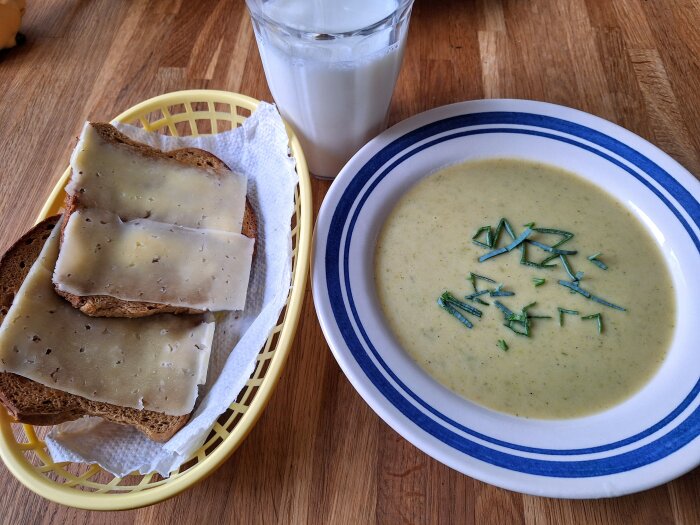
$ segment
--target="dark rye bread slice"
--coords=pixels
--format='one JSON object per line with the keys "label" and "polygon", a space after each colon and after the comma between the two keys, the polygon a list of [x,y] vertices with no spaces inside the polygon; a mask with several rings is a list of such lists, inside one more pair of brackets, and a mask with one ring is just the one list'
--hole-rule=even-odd
{"label": "dark rye bread slice", "polygon": [[[143,317],[160,313],[171,313],[178,314],[201,313],[200,310],[157,303],[134,301],[126,301],[105,295],[89,296],[78,296],[56,289],[57,293],[66,299],[76,308],[80,309],[84,314],[95,317],[125,317],[130,318]],[[225,163],[209,152],[195,148],[187,148],[164,152],[133,140],[117,130],[113,125],[106,123],[90,123],[102,139],[110,143],[129,150],[135,154],[157,159],[173,159],[187,165],[208,169],[215,172],[230,171]],[[256,239],[258,229],[256,215],[247,197],[241,233],[250,238]],[[79,195],[66,195],[64,207],[66,216],[63,226],[64,230],[70,214],[81,206]]]}
{"label": "dark rye bread slice", "polygon": [[[0,371],[0,402],[5,406],[12,417],[19,422],[36,425],[53,425],[77,419],[85,415],[97,416],[116,423],[133,426],[154,441],[164,442],[170,439],[189,419],[189,415],[173,416],[147,410],[140,410],[94,401],[72,394],[51,388],[15,374]],[[16,294],[60,216],[55,216],[45,220],[37,225],[17,241],[0,259],[0,325],[3,321]]]}

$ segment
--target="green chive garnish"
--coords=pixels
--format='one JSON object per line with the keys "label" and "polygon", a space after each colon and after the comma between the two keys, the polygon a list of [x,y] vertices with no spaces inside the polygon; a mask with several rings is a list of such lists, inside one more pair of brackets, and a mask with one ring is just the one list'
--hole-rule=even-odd
{"label": "green chive garnish", "polygon": [[445,303],[457,308],[459,308],[469,313],[478,317],[482,317],[482,312],[478,309],[455,298],[451,293],[446,291],[441,295],[440,299]]}
{"label": "green chive garnish", "polygon": [[576,280],[576,277],[571,267],[565,254],[560,254],[559,256],[562,263],[562,265],[569,276],[572,280]]}
{"label": "green chive garnish", "polygon": [[487,305],[491,304],[479,298],[482,295],[490,293],[489,290],[483,290],[481,291],[472,293],[472,294],[465,296],[465,299],[473,301],[483,305]]}
{"label": "green chive garnish", "polygon": [[545,251],[556,254],[561,255],[574,255],[578,252],[575,250],[561,250],[545,244],[541,243],[537,241],[528,239],[527,242]]}
{"label": "green chive garnish", "polygon": [[587,298],[604,305],[617,310],[626,311],[626,309],[624,308],[609,302],[599,297],[593,295],[589,292],[581,288],[574,282],[570,282],[562,280],[559,280],[558,283],[582,295]]}
{"label": "green chive garnish", "polygon": [[497,285],[497,287],[493,290],[488,293],[492,297],[499,297],[512,296],[516,294],[513,292],[507,291],[503,291],[502,289],[504,285],[502,283]]}
{"label": "green chive garnish", "polygon": [[562,230],[550,228],[533,228],[533,231],[540,233],[549,234],[553,234],[562,236],[562,239],[556,243],[552,245],[552,248],[556,248],[561,245],[567,242],[574,237],[573,233]]}
{"label": "green chive garnish", "polygon": [[473,324],[467,319],[458,311],[449,304],[445,303],[441,296],[437,301],[438,306],[439,306],[445,310],[453,316],[468,328],[472,329]]}
{"label": "green chive garnish", "polygon": [[520,235],[509,244],[501,248],[495,250],[484,255],[479,258],[479,262],[483,262],[491,258],[504,253],[509,252],[518,247],[522,243],[523,243],[532,232],[532,229],[526,228]]}
{"label": "green chive garnish", "polygon": [[545,264],[552,260],[556,259],[560,257],[560,254],[555,253],[545,258],[542,262],[542,264]]}
{"label": "green chive garnish", "polygon": [[557,265],[550,264],[546,264],[550,260],[559,256],[556,253],[553,257],[549,257],[539,263],[531,261],[527,259],[527,249],[526,251],[527,243],[522,243],[519,248],[521,252],[520,264],[527,266],[546,269],[547,268],[552,268]]}
{"label": "green chive garnish", "polygon": [[622,311],[626,311],[627,310],[623,307],[619,306],[609,302],[599,297],[592,295],[591,295],[590,299],[603,305],[618,310]]}
{"label": "green chive garnish", "polygon": [[[529,327],[529,323],[525,322],[526,323],[519,323],[519,321],[513,320],[508,320],[504,325],[516,334],[519,335],[529,337],[530,333]],[[523,331],[519,331],[514,327],[518,324],[522,324],[524,328],[523,327]]]}
{"label": "green chive garnish", "polygon": [[523,226],[527,228],[533,229],[535,224],[535,222],[530,222],[523,225]]}
{"label": "green chive garnish", "polygon": [[500,301],[496,300],[495,302],[494,300],[494,305],[502,311],[506,317],[508,317],[514,315],[513,312],[500,302]]}
{"label": "green chive garnish", "polygon": [[469,279],[472,284],[473,288],[475,292],[479,291],[477,287],[476,282],[478,279],[484,280],[491,283],[496,284],[496,281],[492,279],[485,276],[484,276],[470,272],[468,279]]}
{"label": "green chive garnish", "polygon": [[538,287],[544,284],[545,284],[546,280],[545,278],[540,278],[536,277],[532,279],[533,282],[535,287]]}
{"label": "green chive garnish", "polygon": [[574,310],[565,309],[560,307],[558,307],[559,315],[559,326],[563,326],[563,314],[575,315],[579,315],[579,312]]}
{"label": "green chive garnish", "polygon": [[505,229],[507,233],[511,238],[511,239],[515,239],[516,237],[513,231],[509,222],[505,218],[501,218],[498,223],[495,229],[490,243],[489,248],[494,248],[498,243],[502,230]]}
{"label": "green chive garnish", "polygon": [[504,351],[508,351],[509,348],[505,340],[501,339],[499,341],[498,339],[497,345],[500,349]]}
{"label": "green chive garnish", "polygon": [[599,252],[588,257],[587,259],[597,266],[603,270],[607,270],[608,266],[597,258],[602,254]]}
{"label": "green chive garnish", "polygon": [[556,265],[551,265],[540,263],[533,262],[528,260],[526,260],[521,257],[520,263],[523,265],[532,267],[540,269],[544,269],[556,267]]}
{"label": "green chive garnish", "polygon": [[[478,229],[474,236],[472,238],[473,243],[482,247],[487,248],[492,248],[492,242],[491,225],[487,226],[484,226]],[[485,237],[485,242],[480,241],[479,238],[483,232],[486,232]]]}
{"label": "green chive garnish", "polygon": [[[498,301],[494,301],[494,303],[504,314],[505,326],[518,335],[529,337],[530,335],[531,319],[545,319],[552,318],[549,316],[544,316],[528,315],[526,311],[537,303],[533,302],[523,307],[520,313],[515,313]],[[523,327],[520,329],[517,327]]]}
{"label": "green chive garnish", "polygon": [[559,280],[558,283],[563,286],[567,287],[576,292],[579,293],[585,297],[590,299],[591,295],[588,291],[584,290],[574,283],[562,280]]}
{"label": "green chive garnish", "polygon": [[603,330],[602,315],[601,313],[597,313],[595,314],[589,315],[581,317],[582,320],[592,319],[596,319],[597,320],[598,330],[599,335]]}
{"label": "green chive garnish", "polygon": [[507,219],[503,218],[501,218],[499,222],[498,226],[503,226],[503,227],[511,238],[512,240],[516,239],[516,236],[510,224]]}

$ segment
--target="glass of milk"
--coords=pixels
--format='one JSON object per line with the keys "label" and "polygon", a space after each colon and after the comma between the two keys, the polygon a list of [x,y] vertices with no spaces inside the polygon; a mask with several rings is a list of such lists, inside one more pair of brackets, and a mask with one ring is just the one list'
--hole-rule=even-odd
{"label": "glass of milk", "polygon": [[251,16],[258,46],[269,87],[282,115],[293,128],[300,140],[312,174],[320,178],[334,178],[343,166],[357,150],[386,127],[387,113],[403,56],[413,0],[246,0]]}

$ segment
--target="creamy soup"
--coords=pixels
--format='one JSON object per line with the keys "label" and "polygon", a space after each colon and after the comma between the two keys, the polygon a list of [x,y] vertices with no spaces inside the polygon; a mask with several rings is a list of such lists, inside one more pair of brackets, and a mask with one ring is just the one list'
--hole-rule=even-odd
{"label": "creamy soup", "polygon": [[[403,349],[433,378],[461,396],[492,409],[530,418],[565,418],[582,416],[609,408],[629,397],[651,378],[665,357],[675,325],[675,296],[670,276],[661,252],[645,227],[618,201],[579,176],[548,165],[513,159],[490,159],[450,167],[423,179],[403,196],[388,217],[377,243],[375,275],[378,295],[389,325]],[[493,244],[493,233],[501,217],[508,220],[516,237],[523,233],[528,223],[534,222],[533,228],[553,228],[574,233],[573,238],[555,248],[578,253],[565,255],[574,279],[567,273],[560,258],[551,259],[552,269],[521,265],[521,246],[479,262],[479,258],[514,241],[504,230]],[[552,255],[529,241],[551,246],[564,236],[533,231],[524,243],[527,260],[539,262]],[[473,327],[469,328],[436,301],[445,292],[482,312],[481,318],[451,304]],[[496,282],[475,278],[476,289],[503,292],[515,295],[491,296],[489,292],[466,300],[476,290],[469,278],[471,271]],[[517,317],[528,303],[537,303],[524,311],[528,321],[508,323],[507,313],[495,305],[496,301]],[[562,280],[625,311],[597,302],[558,283]],[[491,225],[491,240],[484,230],[476,240],[488,245],[480,246],[471,241],[478,228]],[[577,284],[575,272],[584,272]],[[514,333],[528,331],[528,336]]]}

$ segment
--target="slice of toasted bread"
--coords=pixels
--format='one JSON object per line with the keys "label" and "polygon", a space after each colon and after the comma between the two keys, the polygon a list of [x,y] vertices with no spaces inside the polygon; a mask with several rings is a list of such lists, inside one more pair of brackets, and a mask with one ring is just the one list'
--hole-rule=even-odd
{"label": "slice of toasted bread", "polygon": [[[189,419],[189,415],[173,416],[147,410],[122,407],[102,402],[92,401],[82,397],[51,388],[16,374],[0,372],[0,401],[18,422],[37,425],[53,425],[77,419],[85,415],[98,416],[113,422],[133,426],[155,441],[164,442],[170,439]],[[55,216],[42,221],[17,241],[0,259],[0,325],[3,321],[16,294],[60,216]]]}
{"label": "slice of toasted bread", "polygon": [[[142,317],[162,313],[184,314],[193,313],[201,313],[200,310],[150,302],[126,301],[109,296],[102,295],[92,296],[79,296],[56,289],[57,293],[86,315],[97,317],[124,317],[131,318]],[[187,165],[210,169],[216,172],[229,169],[225,163],[209,152],[195,148],[186,148],[165,152],[135,141],[120,132],[112,125],[105,123],[92,123],[93,127],[104,140],[112,144],[129,149],[136,153],[150,158],[173,159]],[[257,237],[258,227],[255,213],[248,199],[246,201],[241,234],[253,239]],[[64,205],[66,218],[63,223],[64,230],[71,213],[81,206],[79,196],[67,194]]]}

